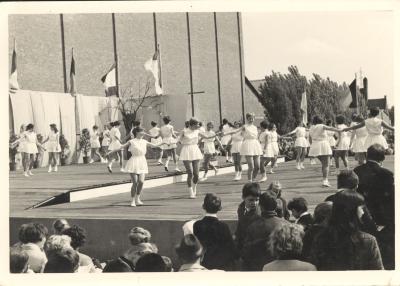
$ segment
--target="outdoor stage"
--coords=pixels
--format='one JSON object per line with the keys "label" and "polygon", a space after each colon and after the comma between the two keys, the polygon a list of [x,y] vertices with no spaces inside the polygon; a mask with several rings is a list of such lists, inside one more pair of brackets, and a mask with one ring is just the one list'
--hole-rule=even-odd
{"label": "outdoor stage", "polygon": [[[34,170],[34,176],[26,179],[20,171],[10,173],[10,243],[15,243],[18,239],[18,228],[22,223],[32,221],[44,223],[50,230],[53,218],[67,218],[71,224],[77,224],[85,228],[88,234],[88,240],[82,252],[104,260],[116,256],[129,247],[127,236],[129,229],[135,226],[141,226],[151,230],[154,242],[158,245],[160,253],[171,257],[176,264],[176,258],[172,246],[176,244],[182,235],[181,227],[185,221],[199,217],[203,212],[201,208],[205,192],[213,192],[222,198],[222,211],[218,214],[219,218],[227,222],[234,232],[235,226],[237,206],[241,201],[241,190],[243,185],[247,180],[245,170],[241,181],[237,182],[232,181],[233,176],[231,164],[220,170],[220,174],[231,170],[230,173],[210,177],[207,181],[198,183],[198,198],[189,200],[186,182],[171,183],[151,188],[152,181],[159,179],[168,179],[167,175],[171,175],[175,172],[166,173],[162,166],[155,166],[155,162],[150,162],[149,167],[149,176],[145,183],[142,199],[145,205],[138,207],[130,207],[130,184],[115,185],[110,188],[124,187],[123,193],[108,195],[103,194],[99,197],[67,203],[41,207],[32,209],[27,208],[52,196],[74,189],[79,191],[94,185],[103,185],[107,183],[126,183],[129,179],[128,174],[121,173],[115,165],[113,174],[108,174],[105,164],[75,165],[60,167],[57,173],[48,173],[45,168]],[[311,211],[329,195],[334,193],[336,188],[336,177],[332,171],[329,179],[333,187],[325,188],[321,186],[320,163],[311,166],[307,158],[305,164],[306,169],[301,171],[295,169],[295,161],[282,163],[275,169],[276,173],[268,175],[268,181],[261,186],[265,190],[272,181],[279,180],[283,187],[282,196],[288,201],[292,198],[298,196],[304,197],[308,202]],[[394,171],[394,156],[387,156],[383,166]],[[351,165],[355,166],[355,161],[351,158]],[[214,174],[213,170],[209,172],[210,176]],[[101,190],[101,186],[93,191]],[[177,181],[184,180],[182,176]]]}

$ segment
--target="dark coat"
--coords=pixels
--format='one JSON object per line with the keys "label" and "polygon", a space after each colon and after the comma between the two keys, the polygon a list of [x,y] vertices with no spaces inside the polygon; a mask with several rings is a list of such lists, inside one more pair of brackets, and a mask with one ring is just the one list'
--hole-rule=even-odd
{"label": "dark coat", "polygon": [[359,177],[359,185],[357,191],[363,195],[367,206],[374,220],[378,225],[389,226],[394,226],[394,206],[395,202],[394,193],[394,177],[391,171],[382,167],[374,162],[368,161],[364,164],[355,168],[354,171]]}
{"label": "dark coat", "polygon": [[270,235],[276,228],[280,226],[284,223],[286,223],[284,219],[277,217],[275,212],[268,212],[264,213],[259,217],[249,226],[247,230],[243,248],[241,254],[243,261],[243,270],[252,271],[261,271],[264,265],[272,261],[274,259],[271,255],[267,250],[266,244]]}
{"label": "dark coat", "polygon": [[313,218],[311,214],[307,214],[303,216],[302,216],[298,219],[297,224],[301,224],[304,228],[305,232],[313,223]]}
{"label": "dark coat", "polygon": [[310,257],[312,248],[313,242],[316,236],[320,234],[324,229],[325,227],[322,225],[314,224],[316,225],[311,225],[305,233],[303,240],[302,257],[304,261],[311,261]]}
{"label": "dark coat", "polygon": [[237,227],[235,232],[236,242],[236,246],[239,252],[243,247],[243,245],[246,234],[247,229],[253,221],[254,222],[261,214],[261,212],[258,205],[255,209],[248,212],[245,212],[245,204],[243,201],[239,206],[237,211],[238,219]]}
{"label": "dark coat", "polygon": [[202,219],[195,222],[193,228],[195,237],[196,236],[204,248],[204,256],[201,265],[209,269],[231,270],[232,269],[235,257],[235,248],[232,236],[228,225],[217,218],[209,216],[206,216]]}

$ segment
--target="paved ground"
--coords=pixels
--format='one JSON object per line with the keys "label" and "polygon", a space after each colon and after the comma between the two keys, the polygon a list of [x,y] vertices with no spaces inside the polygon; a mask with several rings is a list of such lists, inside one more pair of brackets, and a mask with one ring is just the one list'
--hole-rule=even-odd
{"label": "paved ground", "polygon": [[[15,179],[10,178],[11,217],[29,217],[36,218],[43,217],[87,218],[131,219],[154,220],[174,220],[183,221],[196,217],[202,213],[201,207],[205,192],[214,192],[222,198],[223,209],[220,213],[220,218],[227,220],[236,219],[236,209],[241,200],[241,188],[246,181],[244,177],[241,182],[232,182],[233,173],[210,178],[209,180],[199,184],[198,189],[199,194],[197,199],[192,200],[188,198],[187,188],[185,184],[181,183],[154,188],[144,190],[143,199],[145,206],[133,208],[129,206],[130,197],[128,193],[108,196],[71,203],[45,207],[24,211],[19,207],[13,207],[22,203],[17,199],[21,197],[15,194],[17,189],[12,183]],[[276,174],[269,175],[267,183],[262,183],[262,188],[266,188],[272,180],[280,180],[283,186],[283,197],[289,200],[294,197],[301,196],[307,200],[311,210],[326,197],[335,192],[336,180],[333,171],[330,177],[332,188],[325,188],[321,187],[320,165],[310,165],[308,159],[305,164],[306,169],[302,171],[295,170],[295,162],[281,163],[276,170]],[[394,156],[388,156],[384,167],[394,170]],[[92,176],[110,176],[102,172],[97,173],[94,168]],[[126,174],[115,174],[111,176],[122,176],[126,178]],[[47,192],[37,189],[36,192]],[[91,176],[86,173],[81,176]],[[31,195],[31,191],[24,196]],[[40,182],[34,181],[38,186]],[[355,165],[354,160],[350,164]],[[31,180],[39,180],[35,177]],[[24,193],[20,189],[18,193]],[[53,175],[58,176],[62,173]]]}

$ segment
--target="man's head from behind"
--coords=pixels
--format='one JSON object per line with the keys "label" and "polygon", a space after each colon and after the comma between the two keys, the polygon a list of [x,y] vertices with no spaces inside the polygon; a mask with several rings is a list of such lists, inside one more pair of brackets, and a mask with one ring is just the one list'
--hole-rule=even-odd
{"label": "man's head from behind", "polygon": [[356,190],[358,186],[359,182],[359,179],[357,175],[354,171],[350,170],[342,170],[337,177],[337,188],[340,189],[347,189]]}
{"label": "man's head from behind", "polygon": [[379,144],[372,144],[367,150],[367,160],[372,160],[380,163],[384,161],[385,159],[385,150],[383,146]]}
{"label": "man's head from behind", "polygon": [[222,206],[221,199],[214,194],[210,193],[207,193],[205,196],[203,204],[203,208],[207,213],[214,214],[221,210],[222,208]]}

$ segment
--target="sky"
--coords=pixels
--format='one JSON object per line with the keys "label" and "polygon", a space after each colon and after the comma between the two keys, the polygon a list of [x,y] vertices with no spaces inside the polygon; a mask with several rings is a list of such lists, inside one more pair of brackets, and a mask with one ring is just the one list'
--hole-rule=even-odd
{"label": "sky", "polygon": [[333,81],[350,83],[361,68],[363,76],[368,78],[368,87],[369,98],[381,98],[387,94],[389,108],[394,102],[394,78],[393,73],[394,63],[393,14],[389,11],[370,11],[346,12],[339,11],[335,12],[302,12],[242,13],[243,40],[245,68],[246,75],[250,80],[261,79],[271,74],[272,70],[276,72],[286,73],[288,65],[296,65],[301,73],[310,79],[313,73],[317,73],[324,78],[328,77]]}

